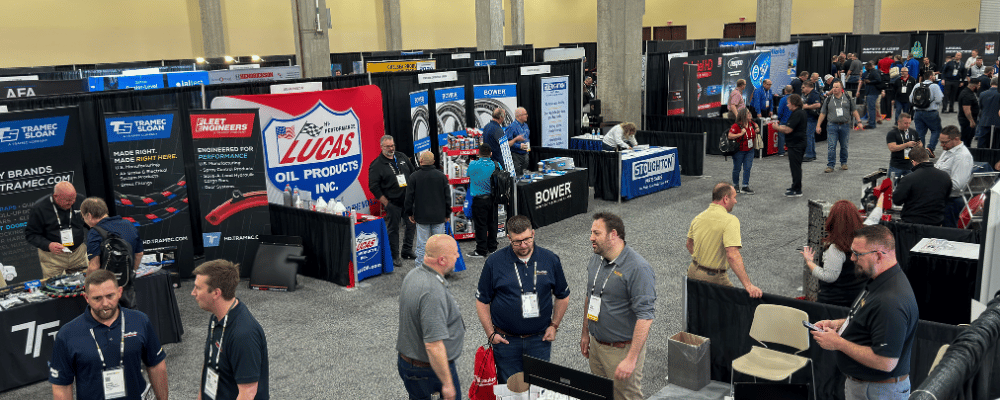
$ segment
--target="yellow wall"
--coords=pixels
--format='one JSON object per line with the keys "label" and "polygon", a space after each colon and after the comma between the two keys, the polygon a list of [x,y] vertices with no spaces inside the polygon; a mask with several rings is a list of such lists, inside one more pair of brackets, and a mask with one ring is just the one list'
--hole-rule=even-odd
{"label": "yellow wall", "polygon": [[427,49],[457,47],[476,47],[475,2],[471,0],[400,0],[401,22],[403,49]]}
{"label": "yellow wall", "polygon": [[[596,0],[583,1],[571,0],[525,0],[525,43],[532,44],[536,47],[557,47],[559,43],[592,42],[596,41],[596,16],[597,4]],[[657,0],[647,0],[647,11],[650,4]]]}

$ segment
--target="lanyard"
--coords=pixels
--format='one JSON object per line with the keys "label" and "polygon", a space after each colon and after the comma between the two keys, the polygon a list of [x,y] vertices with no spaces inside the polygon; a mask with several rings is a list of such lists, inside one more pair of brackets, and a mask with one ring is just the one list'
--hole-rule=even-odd
{"label": "lanyard", "polygon": [[[223,320],[223,328],[220,337],[218,349],[216,354],[215,361],[214,369],[218,370],[219,358],[221,354],[224,336],[228,321],[228,313],[237,305],[235,300],[227,312]],[[212,323],[210,319],[209,348],[209,360],[211,361],[211,340],[214,336],[214,328],[216,324]]]}
{"label": "lanyard", "polygon": [[[59,229],[62,229],[61,220],[58,210],[56,207],[54,198],[51,199],[54,212],[54,213],[57,219],[57,224]],[[72,221],[72,210],[70,210],[70,222],[68,227],[71,227]]]}
{"label": "lanyard", "polygon": [[[602,287],[601,291],[598,297],[602,297],[604,291],[607,283],[611,276],[617,268],[617,264],[613,261],[609,265],[613,266],[612,270],[609,272]],[[596,285],[597,280],[599,273],[599,269],[595,274],[594,282],[589,293],[593,296]]]}
{"label": "lanyard", "polygon": [[863,291],[855,301],[848,315],[847,319],[852,319],[857,312],[860,307],[863,303],[869,292],[867,288],[863,290]]}
{"label": "lanyard", "polygon": [[[533,292],[537,292],[537,260],[534,264],[533,285]],[[515,271],[521,292],[523,294],[525,293],[520,276],[518,268],[515,261],[514,265]],[[526,265],[526,271],[527,269],[527,263]],[[596,285],[596,280],[595,283]]]}
{"label": "lanyard", "polygon": [[[119,366],[123,366],[124,355],[125,339],[125,321],[124,312],[120,311],[121,319],[121,331],[120,354],[120,361]],[[91,335],[95,342],[97,349],[99,357],[102,363],[102,369],[107,369],[105,358],[99,343],[96,338],[93,328],[91,328],[90,331]]]}
{"label": "lanyard", "polygon": [[396,158],[395,153],[392,160],[393,162],[392,166],[394,170],[394,175],[398,175],[401,173],[399,168],[398,166],[398,162]]}

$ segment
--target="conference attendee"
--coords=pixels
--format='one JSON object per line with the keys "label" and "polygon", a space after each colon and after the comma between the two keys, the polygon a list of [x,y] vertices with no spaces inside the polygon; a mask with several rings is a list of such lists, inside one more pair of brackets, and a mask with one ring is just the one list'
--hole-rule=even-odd
{"label": "conference attendee", "polygon": [[983,69],[984,73],[977,78],[980,82],[979,93],[989,89],[991,85],[991,81],[994,75],[995,70],[992,66],[988,66]]}
{"label": "conference attendee", "polygon": [[234,296],[240,280],[238,265],[226,260],[218,259],[203,263],[193,270],[195,277],[192,294],[201,309],[210,312],[210,317],[200,384],[199,398],[221,400],[251,399],[262,400],[269,399],[269,375],[268,350],[265,332],[244,303]]}
{"label": "conference attendee", "polygon": [[812,332],[813,337],[822,349],[837,352],[837,365],[839,370],[847,376],[844,393],[847,400],[860,400],[875,397],[885,399],[907,399],[910,391],[909,379],[911,352],[919,316],[918,307],[910,284],[897,262],[894,238],[888,228],[880,225],[864,226],[855,232],[851,246],[852,260],[867,280],[865,288],[853,304],[845,319],[819,321],[815,325],[821,330]]}
{"label": "conference attendee", "polygon": [[786,124],[777,125],[776,130],[785,136],[788,154],[788,158],[792,182],[792,186],[786,190],[785,197],[802,197],[802,165],[806,144],[807,117],[802,109],[803,102],[800,96],[793,94],[789,96],[787,104],[792,113]]}
{"label": "conference attendee", "polygon": [[904,67],[907,69],[909,74],[914,77],[918,77],[922,74],[920,72],[921,67],[921,63],[920,59],[913,57],[912,52],[908,54],[907,59],[904,64]]}
{"label": "conference attendee", "polygon": [[962,193],[971,179],[974,165],[973,158],[968,148],[961,139],[962,134],[953,124],[944,128],[941,135],[941,143],[943,151],[937,158],[934,167],[948,174],[951,182],[951,193],[946,202],[944,213],[943,226],[952,228],[957,227],[959,216],[965,204]]}
{"label": "conference attendee", "polygon": [[[786,85],[783,89],[783,95],[778,103],[776,114],[778,118],[779,124],[786,124],[792,112],[787,106],[788,98],[792,93],[793,89],[790,85]],[[777,135],[778,155],[780,157],[784,157],[786,152],[785,136],[782,134]]]}
{"label": "conference attendee", "polygon": [[824,97],[828,96],[832,90],[832,86],[834,82],[841,82],[833,76],[828,74],[823,79],[824,84],[823,89],[823,93]]}
{"label": "conference attendee", "polygon": [[910,161],[913,166],[912,173],[900,178],[893,192],[892,201],[895,205],[902,205],[901,220],[906,223],[939,226],[943,223],[945,207],[952,191],[952,184],[950,176],[945,172],[938,169],[929,161],[929,154],[925,148],[917,146],[910,151]]}
{"label": "conference attendee", "polygon": [[526,355],[546,361],[550,359],[551,347],[568,306],[570,290],[567,284],[560,258],[551,251],[536,245],[537,233],[531,228],[532,222],[525,215],[516,215],[506,221],[506,232],[511,245],[492,254],[483,266],[476,293],[476,309],[479,320],[493,348],[498,384],[504,384],[511,375],[523,371],[522,356]]}
{"label": "conference attendee", "polygon": [[584,357],[588,358],[591,373],[613,380],[615,400],[644,398],[641,383],[646,352],[646,343],[655,313],[655,274],[650,264],[625,242],[625,227],[621,218],[615,214],[600,212],[593,215],[590,239],[594,255],[589,262],[584,306],[585,316],[582,326],[580,349]]}
{"label": "conference attendee", "polygon": [[508,148],[517,142],[526,140],[523,136],[511,137],[506,134],[502,125],[506,117],[506,110],[502,107],[497,107],[491,114],[492,119],[483,129],[484,142],[488,144],[491,148],[492,159],[498,163],[502,168],[507,169],[505,161],[503,157],[503,151],[502,147],[506,146]]}
{"label": "conference attendee", "polygon": [[978,77],[978,75],[973,76],[973,72],[970,70],[978,63],[981,67],[982,63],[981,58],[978,54],[978,50],[972,49],[970,56],[965,62],[964,67],[966,71],[969,75],[969,77]]}
{"label": "conference attendee", "polygon": [[81,270],[87,267],[85,239],[89,229],[79,212],[80,203],[84,200],[84,196],[78,194],[71,182],[63,181],[56,184],[52,193],[39,199],[32,204],[24,230],[26,241],[36,247],[43,279]]}
{"label": "conference attendee", "polygon": [[814,83],[814,91],[815,91],[822,96],[824,92],[824,82],[821,78],[819,73],[814,72],[810,75],[809,82]]}
{"label": "conference attendee", "polygon": [[958,99],[959,108],[958,119],[961,135],[961,140],[966,146],[970,146],[975,135],[976,121],[978,121],[980,110],[979,99],[976,94],[980,83],[978,79],[970,79],[965,88],[962,89]]}
{"label": "conference attendee", "polygon": [[631,149],[638,144],[634,136],[635,136],[637,129],[636,125],[631,122],[623,122],[611,128],[603,137],[603,150],[608,151],[615,151],[625,149]]}
{"label": "conference attendee", "polygon": [[913,89],[918,82],[916,78],[909,75],[909,69],[905,67],[900,70],[900,76],[892,81],[890,86],[893,88],[894,98],[894,123],[898,122],[899,115],[902,113],[912,113],[912,107],[909,98],[912,93]]}
{"label": "conference attendee", "polygon": [[807,116],[806,143],[806,147],[803,162],[811,162],[816,160],[815,143],[815,130],[817,126],[822,127],[817,124],[820,110],[822,103],[822,96],[815,90],[815,86],[812,81],[808,81],[803,84],[802,92],[803,108]]}
{"label": "conference attendee", "polygon": [[451,214],[451,189],[447,177],[435,167],[435,161],[434,154],[428,150],[419,154],[420,168],[411,174],[406,190],[404,206],[404,214],[410,222],[415,224],[416,228],[414,249],[416,254],[416,268],[423,262],[423,251],[429,237],[435,234],[443,234],[446,230],[445,224],[449,221]]}
{"label": "conference attendee", "polygon": [[846,89],[856,97],[860,96],[859,90],[860,88],[862,68],[863,68],[863,63],[858,59],[856,54],[852,53],[848,54],[849,62],[846,73],[847,77],[846,79],[847,85]]}
{"label": "conference attendee", "polygon": [[824,173],[832,173],[836,165],[837,157],[837,145],[840,144],[840,162],[842,170],[847,170],[848,152],[851,124],[853,115],[855,125],[859,130],[862,126],[857,105],[850,96],[845,94],[841,82],[834,82],[830,91],[830,95],[826,97],[819,112],[819,117],[814,128],[814,134],[822,133],[822,124],[824,120],[828,122],[827,126],[828,134],[828,163]]}
{"label": "conference attendee", "polygon": [[912,167],[910,153],[914,148],[923,146],[915,130],[910,127],[911,123],[911,119],[910,115],[906,113],[902,113],[897,121],[896,126],[888,132],[886,139],[888,148],[890,152],[889,176],[894,185],[898,184],[898,179],[910,173]]}
{"label": "conference attendee", "polygon": [[[584,78],[583,95],[583,108],[589,107],[590,101],[596,98],[596,92],[594,82],[592,77],[588,75]],[[588,113],[590,110],[587,108]]]}
{"label": "conference attendee", "polygon": [[[754,143],[759,131],[759,126],[752,121],[747,109],[743,109],[738,112],[736,121],[727,133],[728,140],[735,140],[738,144],[738,150],[732,155],[733,163],[732,178],[734,187],[742,189],[736,189],[743,193],[751,195],[755,193],[749,186],[749,179],[755,153]],[[740,180],[741,170],[743,176],[742,187],[740,184]]]}
{"label": "conference attendee", "polygon": [[998,77],[993,77],[990,82],[989,90],[982,91],[979,97],[980,107],[981,107],[980,118],[977,122],[976,130],[977,148],[988,148],[990,144],[990,138],[994,130],[999,129],[1000,123],[1000,92],[998,92]]}
{"label": "conference attendee", "polygon": [[[939,112],[942,106],[943,94],[939,86],[933,83],[934,72],[926,72],[921,83],[915,87],[913,91],[915,93],[921,90],[919,86],[927,86],[931,95],[929,107],[919,107],[919,104],[913,104],[914,113],[913,116],[913,123],[922,143],[928,143],[927,149],[931,151],[931,155],[937,144],[941,129],[941,118]],[[930,132],[930,142],[925,141],[928,129]],[[913,92],[910,97],[911,104],[914,103]]]}
{"label": "conference attendee", "polygon": [[530,144],[530,132],[527,124],[528,114],[525,108],[520,107],[515,110],[515,116],[514,121],[507,127],[507,135],[515,138],[510,148],[514,167],[514,171],[517,175],[521,175],[524,170],[529,169],[528,151]]}
{"label": "conference attendee", "polygon": [[[49,381],[52,385],[53,400],[72,400],[74,381],[78,399],[144,399],[146,392],[150,391],[159,399],[168,400],[168,376],[164,353],[154,327],[145,313],[119,306],[120,288],[114,274],[106,270],[99,270],[88,273],[84,281],[84,297],[88,306],[82,314],[60,328],[55,338],[49,363]],[[150,380],[149,385],[141,373],[144,365]]]}
{"label": "conference attendee", "polygon": [[474,251],[466,255],[475,258],[484,258],[496,250],[498,246],[497,237],[497,207],[491,194],[491,183],[490,178],[496,168],[502,168],[491,157],[491,146],[484,144],[479,147],[479,158],[470,163],[467,171],[470,179],[469,190],[467,194],[472,200],[473,227],[475,232],[476,247]]}
{"label": "conference attendee", "polygon": [[449,288],[450,283],[443,277],[454,270],[455,263],[459,256],[457,243],[450,235],[438,234],[428,239],[422,266],[411,270],[403,280],[400,291],[398,329],[396,345],[398,372],[410,399],[430,399],[434,393],[440,393],[440,398],[445,400],[460,399],[461,386],[455,363],[462,353],[465,333],[465,325],[457,302]]}
{"label": "conference attendee", "polygon": [[[368,187],[373,196],[379,201],[385,214],[390,248],[395,265],[401,265],[401,257],[409,259],[416,259],[413,249],[413,243],[415,232],[415,225],[403,216],[406,187],[413,168],[405,155],[396,153],[393,136],[385,135],[380,140],[381,154],[369,164]],[[400,223],[404,224],[404,236],[402,246],[402,254],[400,254],[399,231]]]}
{"label": "conference attendee", "polygon": [[986,66],[984,65],[981,57],[977,57],[973,56],[968,60],[973,62],[971,65],[967,65],[966,69],[970,81],[972,80],[976,80],[985,73]]}
{"label": "conference attendee", "polygon": [[746,88],[746,82],[743,78],[736,81],[736,86],[729,94],[727,106],[728,112],[728,118],[735,118],[739,110],[746,108],[747,104],[743,94]]}
{"label": "conference attendee", "polygon": [[831,67],[828,75],[839,77],[842,70],[843,61],[840,56],[832,56],[831,63]]}
{"label": "conference attendee", "polygon": [[816,265],[814,249],[806,245],[801,253],[812,274],[819,282],[818,302],[846,307],[850,307],[865,285],[865,281],[856,277],[854,264],[850,259],[849,254],[854,232],[863,226],[863,220],[856,206],[848,200],[839,200],[833,204],[824,225],[825,236],[822,241],[823,247],[822,259],[823,266]]}
{"label": "conference attendee", "polygon": [[809,77],[809,72],[803,70],[799,72],[798,76],[790,81],[790,86],[792,86],[793,94],[802,95],[802,86],[804,82],[808,81]]}
{"label": "conference attendee", "polygon": [[771,105],[772,95],[770,91],[772,84],[770,79],[763,80],[760,89],[753,91],[751,102],[748,104],[749,108],[752,113],[754,118],[766,118],[772,115],[772,109]]}
{"label": "conference attendee", "polygon": [[[954,113],[954,104],[958,97],[959,92],[961,88],[961,83],[966,75],[966,70],[964,65],[961,61],[962,56],[960,52],[957,52],[951,61],[946,63],[942,71],[943,78],[945,82],[945,95],[946,101],[942,109],[942,113]],[[931,150],[933,150],[933,146],[930,146]]]}
{"label": "conference attendee", "polygon": [[936,64],[932,63],[929,57],[924,57],[917,76],[923,77],[926,72],[930,72],[937,73],[937,68]]}
{"label": "conference attendee", "polygon": [[[107,255],[103,253],[102,245],[104,238],[98,229],[103,229],[109,235],[116,235],[129,244],[133,253],[133,268],[137,272],[143,256],[143,245],[136,228],[132,223],[124,220],[119,216],[109,217],[107,206],[103,199],[96,197],[91,197],[84,200],[80,206],[80,211],[86,224],[92,228],[87,235],[87,253],[89,260],[88,271],[95,271],[105,267]],[[127,283],[122,289],[122,294],[120,298],[120,305],[127,308],[136,308],[136,298],[133,279],[129,279]]]}
{"label": "conference attendee", "polygon": [[878,104],[878,99],[882,91],[880,88],[882,84],[882,79],[881,72],[870,62],[866,64],[866,72],[863,82],[863,86],[865,90],[866,113],[867,123],[864,127],[866,129],[875,129],[879,119]]}
{"label": "conference attendee", "polygon": [[891,66],[893,62],[892,55],[891,53],[886,53],[883,58],[879,59],[877,63],[877,67],[882,74],[889,74]]}
{"label": "conference attendee", "polygon": [[687,272],[688,278],[695,279],[731,287],[733,286],[726,272],[731,269],[743,285],[751,298],[760,298],[763,292],[750,281],[740,252],[742,245],[740,220],[731,213],[737,202],[737,192],[734,187],[726,183],[717,183],[713,189],[712,196],[712,203],[691,221],[687,235],[686,247],[692,259]]}

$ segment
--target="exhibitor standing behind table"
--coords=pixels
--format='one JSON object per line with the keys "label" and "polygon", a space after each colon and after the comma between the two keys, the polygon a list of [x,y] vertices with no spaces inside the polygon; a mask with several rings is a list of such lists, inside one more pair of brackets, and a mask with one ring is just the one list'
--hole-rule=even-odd
{"label": "exhibitor standing behind table", "polygon": [[541,227],[557,222],[575,215],[587,212],[589,192],[587,168],[580,168],[572,170],[554,172],[559,175],[546,175],[540,179],[529,182],[518,182],[516,190],[519,214],[527,216],[533,223],[535,228]]}
{"label": "exhibitor standing behind table", "polygon": [[678,151],[676,147],[653,147],[642,150],[623,152],[622,156],[621,179],[621,199],[631,199],[681,185],[680,172],[677,161]]}

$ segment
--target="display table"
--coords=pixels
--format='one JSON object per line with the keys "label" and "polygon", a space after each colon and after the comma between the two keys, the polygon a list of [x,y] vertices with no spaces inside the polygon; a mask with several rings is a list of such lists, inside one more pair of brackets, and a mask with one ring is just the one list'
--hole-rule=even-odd
{"label": "display table", "polygon": [[276,235],[297,236],[302,238],[303,254],[307,259],[299,268],[299,273],[306,276],[324,280],[343,286],[350,285],[351,269],[351,236],[350,217],[321,213],[273,204],[269,204],[272,227],[272,233]]}
{"label": "display table", "polygon": [[562,220],[577,214],[586,213],[588,209],[589,188],[587,183],[588,173],[586,169],[575,169],[561,176],[546,176],[542,179],[528,183],[524,182],[517,182],[517,189],[518,213],[530,218],[535,228],[545,226]]}
{"label": "display table", "polygon": [[391,251],[386,251],[389,242],[387,228],[383,218],[359,214],[355,226],[357,261],[357,281],[385,273],[393,273],[394,267]]}
{"label": "display table", "polygon": [[678,165],[678,152],[676,147],[652,147],[644,150],[631,151],[622,153],[621,182],[621,195],[623,199],[631,199],[681,185],[680,172]]}
{"label": "display table", "polygon": [[971,301],[977,298],[976,283],[979,272],[978,265],[979,245],[959,242],[949,242],[949,248],[934,249],[934,239],[924,238],[911,248],[906,275],[913,289],[921,319],[954,325],[971,323]]}
{"label": "display table", "polygon": [[569,148],[572,149],[582,150],[601,151],[603,150],[603,135],[585,134],[583,135],[575,136],[570,138]]}
{"label": "display table", "polygon": [[[0,374],[0,392],[47,379],[49,370],[47,364],[51,355],[55,335],[61,327],[83,313],[87,304],[82,296],[53,299],[43,302],[24,305],[0,312],[0,362],[4,372]],[[161,271],[148,276],[137,278],[135,282],[138,310],[146,313],[154,327],[162,344],[179,342],[183,331],[175,295],[168,273]]]}

